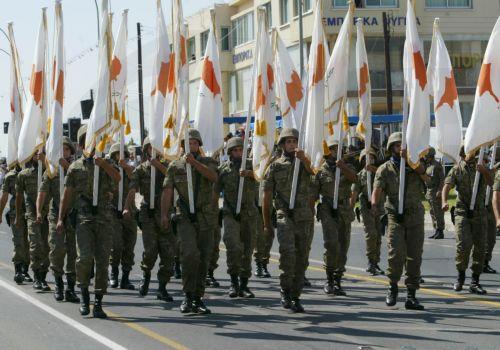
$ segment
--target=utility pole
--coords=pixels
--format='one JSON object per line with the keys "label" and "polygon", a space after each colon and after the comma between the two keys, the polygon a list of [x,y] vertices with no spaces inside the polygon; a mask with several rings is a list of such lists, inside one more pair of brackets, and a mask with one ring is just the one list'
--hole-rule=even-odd
{"label": "utility pole", "polygon": [[391,73],[390,48],[390,40],[389,23],[387,13],[383,11],[383,26],[384,40],[385,62],[386,84],[386,96],[387,114],[393,114],[393,95]]}
{"label": "utility pole", "polygon": [[144,112],[143,89],[143,83],[142,60],[142,54],[141,31],[141,25],[138,21],[137,26],[137,33],[138,55],[138,87],[139,109],[140,135],[141,141],[141,146],[145,138],[144,119]]}

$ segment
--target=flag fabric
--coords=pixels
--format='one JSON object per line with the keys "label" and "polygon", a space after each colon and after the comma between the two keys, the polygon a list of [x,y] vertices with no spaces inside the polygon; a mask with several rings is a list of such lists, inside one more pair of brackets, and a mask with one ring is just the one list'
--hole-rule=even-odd
{"label": "flag fabric", "polygon": [[483,60],[478,80],[473,110],[470,122],[465,135],[464,145],[466,153],[474,152],[482,146],[493,142],[500,139],[500,17],[496,23],[490,36]]}
{"label": "flag fabric", "polygon": [[154,150],[159,154],[163,154],[163,146],[167,130],[165,126],[166,120],[166,105],[167,95],[173,95],[173,89],[169,79],[169,73],[173,65],[173,54],[171,53],[167,30],[161,4],[161,0],[157,0],[157,7],[156,29],[155,48],[155,53],[153,65],[150,105],[149,130],[149,139]]}
{"label": "flag fabric", "polygon": [[253,167],[254,173],[257,179],[262,179],[273,151],[275,135],[275,114],[271,104],[274,102],[274,73],[272,51],[270,40],[266,26],[266,18],[265,11],[259,11],[258,16],[258,34],[256,42],[256,49],[257,54],[256,61],[256,73],[254,77],[254,97],[255,119],[252,143],[253,161]]}
{"label": "flag fabric", "polygon": [[208,155],[212,155],[217,151],[222,149],[224,145],[223,124],[222,95],[221,89],[222,83],[218,48],[214,30],[215,23],[212,24],[208,37],[205,55],[203,61],[201,76],[196,109],[194,117],[194,127],[199,130],[203,141],[203,151]]}
{"label": "flag fabric", "polygon": [[88,124],[86,136],[84,154],[88,157],[95,149],[99,152],[103,152],[106,144],[110,141],[109,136],[106,132],[110,124],[111,118],[110,114],[111,110],[109,94],[110,88],[110,75],[111,37],[111,29],[109,25],[108,0],[102,0],[101,9],[102,9],[101,30],[99,43],[98,60],[98,82],[95,101]]}
{"label": "flag fabric", "polygon": [[302,112],[305,98],[305,91],[300,76],[300,72],[297,71],[294,65],[289,52],[276,30],[274,30],[276,38],[275,44],[274,63],[275,68],[276,98],[282,115],[283,128],[294,128],[299,129],[302,116]]}
{"label": "flag fabric", "polygon": [[453,70],[448,52],[438,26],[437,19],[434,24],[434,30],[427,70],[427,75],[429,83],[429,91],[434,99],[434,108],[437,136],[437,149],[442,153],[453,159],[456,162],[460,161],[459,152],[462,142],[462,119],[460,110],[458,94],[455,82]]}
{"label": "flag fabric", "polygon": [[325,84],[325,70],[326,64],[329,60],[329,52],[323,26],[321,0],[317,0],[315,10],[311,44],[307,67],[308,71],[306,117],[304,131],[304,152],[309,159],[314,170],[317,171],[322,164],[324,152],[324,128]]}
{"label": "flag fabric", "polygon": [[[354,3],[351,2],[349,8],[338,35],[325,74],[325,120],[326,126],[324,141],[326,146],[326,139],[333,139],[340,143],[344,140],[340,140],[341,128],[346,132],[344,115],[346,106],[344,105],[347,95],[348,81],[350,38],[352,33]],[[325,146],[325,153],[329,149]]]}
{"label": "flag fabric", "polygon": [[23,165],[30,160],[33,155],[43,148],[45,141],[47,126],[47,114],[46,109],[47,104],[46,61],[45,63],[48,37],[47,34],[47,24],[46,9],[42,9],[42,18],[39,29],[36,44],[34,62],[32,68],[30,83],[30,91],[27,108],[20,131],[18,147],[18,162]]}
{"label": "flag fabric", "polygon": [[13,23],[8,23],[8,30],[11,52],[10,56],[11,60],[10,87],[10,119],[8,133],[8,141],[7,164],[8,168],[10,169],[18,163],[18,144],[19,136],[23,119],[23,112],[22,85],[19,64],[19,58],[13,30]]}
{"label": "flag fabric", "polygon": [[358,20],[356,23],[357,36],[356,49],[356,64],[358,89],[359,109],[359,120],[356,128],[356,132],[358,136],[364,139],[365,147],[368,150],[371,146],[372,132],[371,109],[371,87],[368,61],[364,37],[362,21]]}
{"label": "flag fabric", "polygon": [[64,39],[62,8],[61,2],[57,1],[55,7],[55,39],[52,69],[51,88],[52,93],[51,110],[49,121],[49,134],[46,145],[46,156],[47,170],[49,177],[54,177],[58,172],[60,159],[63,155],[62,139],[63,135],[63,109],[65,84],[65,62]]}
{"label": "flag fabric", "polygon": [[418,35],[416,19],[412,3],[408,0],[407,4],[406,27],[406,43],[405,41],[406,59],[405,80],[409,94],[409,100],[410,104],[406,134],[408,161],[412,167],[418,166],[421,157],[425,155],[429,147],[430,131],[430,107],[429,92],[426,69],[423,57],[423,46]]}

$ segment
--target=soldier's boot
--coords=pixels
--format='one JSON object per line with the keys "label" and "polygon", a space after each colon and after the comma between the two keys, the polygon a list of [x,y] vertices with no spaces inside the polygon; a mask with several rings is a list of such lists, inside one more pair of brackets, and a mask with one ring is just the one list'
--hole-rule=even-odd
{"label": "soldier's boot", "polygon": [[238,275],[234,274],[230,276],[231,279],[231,283],[229,293],[229,297],[231,298],[235,298],[238,296],[239,292],[239,282]]}
{"label": "soldier's boot", "polygon": [[375,268],[374,266],[377,275],[385,275],[385,271],[381,269],[377,263],[375,263]]}
{"label": "soldier's boot", "polygon": [[327,273],[327,279],[324,285],[323,292],[328,295],[333,294],[334,288],[334,278],[333,273]]}
{"label": "soldier's boot", "polygon": [[453,285],[453,288],[455,292],[459,292],[462,291],[464,283],[465,283],[466,274],[465,271],[458,271],[458,276],[456,281]]}
{"label": "soldier's boot", "polygon": [[256,269],[254,273],[255,276],[259,278],[264,278],[263,265],[262,263],[258,262],[256,264]]}
{"label": "soldier's boot", "polygon": [[271,275],[268,270],[267,267],[268,264],[266,263],[262,263],[262,267],[263,275],[264,278],[271,278]]}
{"label": "soldier's boot", "polygon": [[219,282],[215,279],[213,270],[209,270],[207,274],[205,283],[207,287],[211,287],[216,288],[220,287],[220,286]]}
{"label": "soldier's boot", "polygon": [[166,285],[167,283],[163,281],[159,281],[159,285],[157,293],[157,299],[160,300],[167,302],[171,302],[173,301],[173,297],[171,296],[170,295],[166,289]]}
{"label": "soldier's boot", "polygon": [[26,265],[22,265],[22,274],[25,282],[33,282],[33,280],[29,274],[29,266],[27,263]]}
{"label": "soldier's boot", "polygon": [[65,292],[65,301],[68,302],[75,303],[79,303],[80,299],[77,295],[75,291],[75,278],[73,274],[69,274],[71,275],[66,275],[67,284],[67,288]]}
{"label": "soldier's boot", "polygon": [[143,276],[140,282],[139,287],[139,293],[141,296],[145,296],[148,294],[150,281],[151,277],[151,272],[149,271],[143,271]]}
{"label": "soldier's boot", "polygon": [[442,229],[437,229],[435,234],[434,239],[444,239],[444,233]]}
{"label": "soldier's boot", "polygon": [[112,266],[111,269],[110,288],[117,288],[119,284],[119,267],[117,266]]}
{"label": "soldier's boot", "polygon": [[437,234],[437,228],[434,233],[430,236],[427,238],[431,239],[435,239],[435,238]]}
{"label": "soldier's boot", "polygon": [[47,291],[51,291],[51,289],[47,282],[46,283],[46,278],[47,272],[40,272],[40,281],[42,288],[41,290],[45,292]]}
{"label": "soldier's boot", "polygon": [[304,276],[304,281],[303,283],[304,287],[311,287],[312,285],[310,281]]}
{"label": "soldier's boot", "polygon": [[64,299],[64,282],[62,276],[57,276],[56,275],[55,280],[54,299],[57,301],[63,301]]}
{"label": "soldier's boot", "polygon": [[42,290],[42,286],[40,278],[40,272],[38,271],[34,271],[34,278],[33,285],[33,289],[38,290]]}
{"label": "soldier's boot", "polygon": [[367,272],[372,276],[378,275],[377,274],[375,267],[375,263],[371,262],[369,262],[366,271]]}
{"label": "soldier's boot", "polygon": [[471,283],[469,287],[469,291],[474,294],[483,295],[487,294],[487,291],[483,289],[480,283],[479,282],[479,275],[477,274],[472,274],[472,276]]}
{"label": "soldier's boot", "polygon": [[281,296],[281,300],[280,300],[282,307],[286,309],[290,309],[292,305],[292,301],[289,290],[288,292],[282,289],[280,292]]}
{"label": "soldier's boot", "polygon": [[173,267],[174,271],[174,278],[177,279],[181,279],[182,277],[182,272],[181,268],[180,259],[177,257],[174,258],[174,263]]}
{"label": "soldier's boot", "polygon": [[188,293],[186,293],[185,297],[182,303],[181,302],[180,311],[182,313],[188,313],[192,312],[192,298],[190,294]]}
{"label": "soldier's boot", "polygon": [[397,283],[390,283],[389,289],[388,289],[386,297],[386,305],[388,306],[392,306],[396,305],[397,301],[398,291],[398,287]]}
{"label": "soldier's boot", "polygon": [[206,307],[208,306],[205,305],[200,297],[196,297],[193,299],[192,306],[192,312],[200,314],[211,314],[211,310]]}
{"label": "soldier's boot", "polygon": [[424,306],[420,304],[417,298],[416,297],[416,289],[412,288],[408,288],[407,293],[407,298],[405,304],[405,308],[409,310],[424,310]]}
{"label": "soldier's boot", "polygon": [[95,297],[94,305],[93,310],[93,317],[96,318],[100,318],[102,319],[107,318],[107,314],[103,311],[102,307],[102,303],[103,295],[101,294],[96,294]]}
{"label": "soldier's boot", "polygon": [[23,283],[24,279],[24,277],[22,273],[22,264],[15,264],[15,270],[14,281],[19,285]]}
{"label": "soldier's boot", "polygon": [[485,261],[483,269],[483,273],[494,274],[498,273],[497,272],[496,270],[492,268],[489,264],[489,261]]}
{"label": "soldier's boot", "polygon": [[126,271],[122,270],[122,277],[120,283],[120,289],[135,290],[135,286],[131,283],[129,279],[130,271]]}
{"label": "soldier's boot", "polygon": [[89,307],[90,301],[90,296],[89,292],[88,287],[81,287],[81,294],[82,298],[81,298],[79,311],[82,316],[87,316],[90,312],[90,305]]}
{"label": "soldier's boot", "polygon": [[255,296],[253,292],[252,293],[248,287],[248,278],[244,277],[241,277],[240,280],[239,297],[246,298],[255,298]]}
{"label": "soldier's boot", "polygon": [[290,308],[292,313],[302,313],[305,311],[302,305],[301,304],[300,300],[297,296],[296,298],[293,298],[291,302],[291,308]]}
{"label": "soldier's boot", "polygon": [[333,293],[336,296],[346,296],[346,292],[343,289],[341,285],[341,277],[338,276],[334,278]]}

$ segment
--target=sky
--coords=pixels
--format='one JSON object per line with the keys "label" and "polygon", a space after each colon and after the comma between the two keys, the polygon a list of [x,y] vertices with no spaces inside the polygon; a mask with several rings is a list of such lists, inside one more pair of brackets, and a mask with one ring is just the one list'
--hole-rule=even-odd
{"label": "sky", "polygon": [[[97,78],[97,48],[98,40],[96,4],[94,0],[62,0],[67,70],[65,75],[66,87],[64,105],[64,119],[81,116],[80,100],[89,98],[90,89],[95,89]],[[156,15],[156,0],[109,0],[113,16],[113,34],[117,35],[121,14],[124,9],[129,9],[128,20],[128,107],[132,128],[131,138],[139,139],[137,67],[137,35],[136,22],[143,24],[142,38],[144,86],[145,97],[144,99],[146,127],[149,101],[147,92],[150,88],[154,46],[154,26]],[[41,19],[42,8],[47,7],[50,52],[52,52],[54,24],[54,0],[0,0],[2,7],[0,14],[0,27],[7,32],[7,23],[14,22],[14,33],[20,58],[21,72],[25,89],[29,89],[29,77],[33,61],[36,36]],[[3,133],[3,123],[10,120],[9,96],[10,74],[10,57],[0,50],[0,158],[7,155],[7,135]],[[185,17],[225,0],[182,0]],[[171,22],[171,0],[161,0],[167,24]],[[4,35],[0,33],[0,49],[10,52],[10,46]],[[101,0],[97,0],[98,6],[101,7]]]}

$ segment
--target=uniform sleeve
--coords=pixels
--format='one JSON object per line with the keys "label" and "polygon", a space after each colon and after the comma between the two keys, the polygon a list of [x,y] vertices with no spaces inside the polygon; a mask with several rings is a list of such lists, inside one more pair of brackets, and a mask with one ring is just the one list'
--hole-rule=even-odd
{"label": "uniform sleeve", "polygon": [[65,187],[74,188],[76,188],[76,184],[75,180],[76,176],[76,171],[72,164],[69,168],[65,178]]}
{"label": "uniform sleeve", "polygon": [[373,188],[380,188],[385,191],[386,185],[385,166],[380,166],[377,170],[374,181],[373,186]]}
{"label": "uniform sleeve", "polygon": [[311,187],[310,185],[311,193],[311,198],[315,200],[317,200],[319,199],[320,187],[320,177],[321,171],[320,169],[313,177],[312,175]]}
{"label": "uniform sleeve", "polygon": [[275,167],[273,163],[272,163],[265,172],[264,179],[262,180],[263,186],[264,191],[273,191],[275,186],[274,175],[274,171]]}
{"label": "uniform sleeve", "polygon": [[164,179],[163,184],[163,188],[173,188],[174,185],[175,171],[173,164],[175,163],[170,163],[170,164],[167,169],[167,174]]}
{"label": "uniform sleeve", "polygon": [[451,187],[455,187],[457,182],[456,174],[457,172],[457,165],[455,165],[450,171],[446,177],[444,181],[444,183],[451,186]]}
{"label": "uniform sleeve", "polygon": [[140,165],[133,170],[132,175],[130,179],[129,185],[129,189],[134,189],[136,192],[139,191],[139,182],[141,174],[141,169]]}
{"label": "uniform sleeve", "polygon": [[16,178],[15,187],[16,192],[20,192],[23,193],[25,189],[23,178],[23,177],[20,172]]}
{"label": "uniform sleeve", "polygon": [[500,191],[500,169],[496,171],[496,174],[494,182],[493,191]]}
{"label": "uniform sleeve", "polygon": [[357,174],[357,180],[353,183],[352,183],[351,187],[351,191],[359,194],[361,191],[361,184],[360,180],[361,176],[361,172]]}
{"label": "uniform sleeve", "polygon": [[48,176],[47,171],[45,171],[42,178],[42,182],[40,186],[39,192],[45,192],[45,193],[49,192],[50,188],[50,180]]}
{"label": "uniform sleeve", "polygon": [[218,175],[218,179],[216,183],[215,184],[214,189],[216,193],[221,193],[223,189],[223,177],[221,176],[222,172],[224,166],[222,165],[218,167],[217,171]]}
{"label": "uniform sleeve", "polygon": [[5,177],[1,187],[2,192],[4,192],[8,193],[9,191],[9,184],[12,180],[12,175],[11,173],[7,173],[7,175]]}

